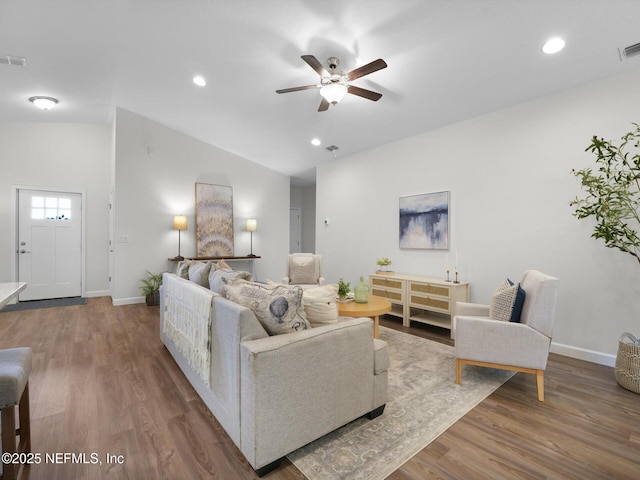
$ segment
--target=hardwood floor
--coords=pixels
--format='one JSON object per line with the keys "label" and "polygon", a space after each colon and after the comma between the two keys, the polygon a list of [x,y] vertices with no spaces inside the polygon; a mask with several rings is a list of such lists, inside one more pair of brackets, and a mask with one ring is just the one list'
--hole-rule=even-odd
{"label": "hardwood floor", "polygon": [[[217,479],[228,480],[257,478],[246,461],[192,389],[161,342],[158,333],[158,308],[139,305],[112,307],[109,298],[90,298],[87,305],[6,313],[0,313],[0,348],[30,346],[34,352],[30,384],[32,423],[32,449],[42,460],[24,470],[27,479]],[[613,369],[551,354],[546,374],[545,403],[537,402],[534,376],[519,373],[388,478],[393,480],[530,478],[535,479],[637,479],[640,475],[640,396],[619,387],[613,378]],[[449,344],[448,331],[419,326],[405,329],[396,320],[383,318],[380,324]],[[271,480],[293,480],[306,478],[292,465],[287,463],[264,478]]]}

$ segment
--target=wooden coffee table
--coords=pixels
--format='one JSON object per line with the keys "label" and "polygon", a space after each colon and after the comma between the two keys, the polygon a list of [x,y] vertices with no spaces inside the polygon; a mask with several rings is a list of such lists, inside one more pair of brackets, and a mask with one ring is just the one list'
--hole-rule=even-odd
{"label": "wooden coffee table", "polygon": [[391,302],[384,298],[376,296],[369,296],[368,303],[357,303],[353,301],[345,303],[337,302],[339,315],[349,317],[370,317],[374,322],[374,338],[379,338],[379,316],[391,311]]}

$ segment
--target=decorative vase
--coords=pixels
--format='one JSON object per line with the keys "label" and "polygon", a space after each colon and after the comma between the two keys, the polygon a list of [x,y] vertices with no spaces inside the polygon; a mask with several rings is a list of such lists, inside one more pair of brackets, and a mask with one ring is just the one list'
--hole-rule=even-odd
{"label": "decorative vase", "polygon": [[354,290],[355,302],[358,303],[368,303],[369,293],[369,289],[368,285],[364,281],[364,276],[360,275],[360,283],[356,286]]}

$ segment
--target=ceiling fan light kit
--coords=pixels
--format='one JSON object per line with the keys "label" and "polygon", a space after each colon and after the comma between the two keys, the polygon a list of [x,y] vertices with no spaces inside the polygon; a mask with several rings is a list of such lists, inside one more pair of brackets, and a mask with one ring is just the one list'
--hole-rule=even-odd
{"label": "ceiling fan light kit", "polygon": [[328,72],[319,61],[313,55],[304,55],[301,57],[320,77],[320,84],[312,85],[275,90],[279,94],[312,89],[319,89],[322,99],[318,111],[327,111],[330,105],[335,105],[341,101],[347,93],[362,97],[372,101],[378,101],[382,96],[382,94],[358,87],[350,84],[351,81],[387,67],[386,61],[379,59],[353,70],[347,73],[337,70],[339,63],[339,59],[335,57],[330,57],[327,61],[329,68]]}

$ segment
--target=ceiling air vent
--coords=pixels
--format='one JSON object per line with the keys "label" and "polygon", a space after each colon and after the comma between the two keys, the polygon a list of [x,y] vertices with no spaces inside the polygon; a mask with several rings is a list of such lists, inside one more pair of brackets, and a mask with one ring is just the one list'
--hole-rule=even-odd
{"label": "ceiling air vent", "polygon": [[22,57],[8,55],[0,54],[0,64],[8,65],[21,66],[25,67],[27,63],[27,62],[26,58]]}
{"label": "ceiling air vent", "polygon": [[633,57],[639,55],[640,55],[640,43],[639,43],[632,45],[625,48],[621,51],[621,59]]}

